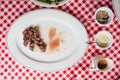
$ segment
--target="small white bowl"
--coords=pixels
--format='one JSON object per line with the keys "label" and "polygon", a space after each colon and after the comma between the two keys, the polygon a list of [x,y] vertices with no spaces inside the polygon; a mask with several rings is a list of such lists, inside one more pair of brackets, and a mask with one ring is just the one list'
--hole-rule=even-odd
{"label": "small white bowl", "polygon": [[95,36],[95,43],[96,41],[96,38],[99,34],[104,33],[108,36],[109,40],[108,46],[103,48],[98,45],[97,44],[97,43],[94,44],[96,45],[98,49],[105,50],[111,47],[113,42],[113,38],[111,34],[112,33],[110,33],[107,31],[102,31],[98,32]]}
{"label": "small white bowl", "polygon": [[[112,60],[108,58],[106,58],[101,55],[97,55],[93,57],[92,60],[90,71],[100,71],[107,72],[111,70],[115,65],[113,61],[114,60]],[[106,69],[102,69],[104,70],[98,68],[98,66],[97,66],[99,61],[103,59],[105,59],[106,60],[108,65]]]}
{"label": "small white bowl", "polygon": [[60,1],[58,5],[54,4],[49,4],[35,0],[29,0],[35,3],[40,6],[45,7],[57,7],[62,5],[70,1],[71,0],[66,0]]}
{"label": "small white bowl", "polygon": [[[97,9],[94,15],[94,18],[98,25],[99,24],[101,26],[107,26],[113,21],[114,15],[111,9],[107,7],[101,7]],[[108,12],[109,18],[107,23],[103,24],[98,22],[97,18],[96,20],[96,15],[98,11],[101,11],[99,10],[103,10]]]}

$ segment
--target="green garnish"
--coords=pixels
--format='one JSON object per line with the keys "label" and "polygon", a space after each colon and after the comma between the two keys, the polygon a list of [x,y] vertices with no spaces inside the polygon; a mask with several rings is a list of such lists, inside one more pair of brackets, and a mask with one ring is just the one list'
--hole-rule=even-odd
{"label": "green garnish", "polygon": [[50,4],[54,4],[58,5],[60,1],[63,1],[61,0],[36,0],[39,1]]}

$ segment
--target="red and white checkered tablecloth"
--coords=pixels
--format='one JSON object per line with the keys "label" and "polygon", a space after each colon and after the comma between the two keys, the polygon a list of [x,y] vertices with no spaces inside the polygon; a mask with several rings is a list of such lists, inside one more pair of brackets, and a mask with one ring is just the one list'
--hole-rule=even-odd
{"label": "red and white checkered tablecloth", "polygon": [[[28,0],[0,0],[0,80],[75,80],[73,79],[80,80],[116,80],[117,76],[120,75],[120,23],[115,14],[115,17],[112,23],[106,27],[102,27],[98,25],[95,21],[87,21],[91,19],[92,19],[93,16],[96,9],[102,6],[106,6],[112,9],[113,11],[112,1],[110,0],[71,0],[71,2],[57,8],[57,9],[62,10],[73,15],[74,16],[79,19],[79,21],[83,23],[88,32],[90,41],[93,41],[94,37],[94,36],[98,31],[105,30],[109,31],[113,36],[114,40],[114,42],[111,48],[107,50],[101,50],[97,49],[95,45],[89,45],[88,49],[82,59],[80,59],[77,63],[70,67],[61,71],[56,72],[52,72],[46,73],[48,72],[42,72],[30,69],[16,62],[9,52],[8,49],[6,42],[6,34],[14,20],[23,14],[29,11],[35,10],[36,9],[40,9],[41,7],[35,4]],[[116,66],[109,71],[105,73],[100,71],[97,71],[89,72],[89,70],[91,63],[91,58],[97,54],[101,54],[104,56],[113,60]]]}

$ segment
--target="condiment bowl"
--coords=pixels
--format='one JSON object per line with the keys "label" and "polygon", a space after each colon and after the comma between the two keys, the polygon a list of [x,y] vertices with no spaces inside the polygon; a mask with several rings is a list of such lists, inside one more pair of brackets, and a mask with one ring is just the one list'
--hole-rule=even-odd
{"label": "condiment bowl", "polygon": [[[97,24],[99,24],[101,26],[107,26],[113,21],[114,15],[111,9],[107,7],[101,7],[97,9],[94,15],[94,18]],[[96,15],[98,11],[102,11],[100,10],[105,11],[109,12],[108,13],[109,18],[107,23],[101,24],[103,23],[98,22],[97,18],[96,20]]]}
{"label": "condiment bowl", "polygon": [[[111,34],[112,33],[110,33],[107,31],[102,31],[98,32],[95,36],[95,43],[96,41],[95,45],[96,45],[98,49],[102,49],[103,50],[107,49],[111,47],[113,42],[113,38]],[[96,39],[99,34],[100,34],[103,33],[107,35],[109,39],[108,45],[105,47],[100,47],[97,43]]]}

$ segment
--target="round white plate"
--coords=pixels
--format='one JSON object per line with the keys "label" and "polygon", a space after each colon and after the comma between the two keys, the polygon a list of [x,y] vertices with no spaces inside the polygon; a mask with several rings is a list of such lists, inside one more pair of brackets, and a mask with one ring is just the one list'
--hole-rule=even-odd
{"label": "round white plate", "polygon": [[45,3],[35,0],[30,0],[40,6],[47,7],[57,7],[62,5],[70,1],[71,0],[65,0],[61,1],[58,5],[54,4],[49,4]]}
{"label": "round white plate", "polygon": [[114,9],[117,15],[117,16],[119,19],[120,21],[120,0],[112,0],[113,2]]}
{"label": "round white plate", "polygon": [[[83,25],[74,17],[62,11],[51,9],[43,9],[39,10],[35,10],[27,13],[17,19],[13,24],[10,29],[8,33],[7,40],[8,47],[12,55],[17,61],[26,66],[30,68],[42,71],[54,71],[63,69],[68,67],[72,65],[80,59],[84,54],[87,48],[86,40],[87,42],[88,40],[88,36],[86,31]],[[55,26],[57,30],[62,31],[66,33],[65,39],[67,43],[66,46],[66,50],[61,51],[63,52],[55,53],[50,55],[39,53],[34,53],[30,52],[30,50],[23,46],[22,33],[22,31],[26,28],[30,26],[31,25],[39,25],[42,30],[43,34],[41,35],[44,35],[44,32],[47,33],[47,26],[49,29],[49,26]],[[65,45],[64,43],[63,46]]]}

